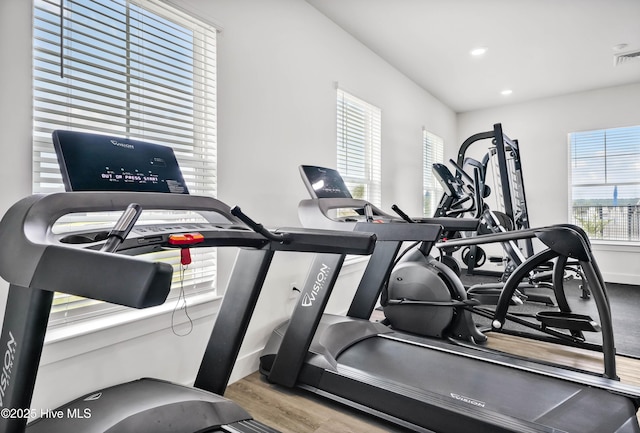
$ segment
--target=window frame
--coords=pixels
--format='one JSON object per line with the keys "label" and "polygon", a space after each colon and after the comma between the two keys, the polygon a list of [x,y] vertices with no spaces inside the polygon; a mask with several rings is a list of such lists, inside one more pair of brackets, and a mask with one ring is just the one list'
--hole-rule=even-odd
{"label": "window frame", "polygon": [[[382,142],[382,110],[374,105],[367,102],[342,89],[337,88],[337,111],[336,115],[337,123],[337,168],[354,197],[364,199],[377,206],[381,206],[382,198],[381,154]],[[360,194],[359,190],[361,186],[363,190]]]}
{"label": "window frame", "polygon": [[[640,125],[623,127],[607,128],[572,132],[567,135],[568,151],[568,221],[583,228],[595,243],[618,245],[640,245],[640,177],[634,175],[638,171],[632,169],[633,161],[640,166]],[[638,181],[625,181],[625,177],[639,179]]]}
{"label": "window frame", "polygon": [[[57,128],[108,134],[173,146],[191,194],[216,195],[217,144],[216,77],[216,40],[218,29],[167,4],[156,0],[112,0],[108,3],[91,0],[35,0],[33,6],[33,193],[44,193],[64,191],[50,133]],[[182,286],[179,251],[156,253],[147,259],[168,261],[174,268],[174,279],[169,299],[180,303],[183,296],[216,296],[216,249],[199,249],[192,252],[193,265],[187,268]],[[122,307],[56,293],[49,323],[50,327],[94,319],[122,311]],[[119,215],[104,213],[88,215],[75,214],[62,220],[58,227],[76,224],[80,221],[99,225],[112,223]],[[167,220],[164,214],[144,212],[139,221],[193,221],[194,215],[179,212]],[[113,40],[103,42],[97,25],[110,26],[109,13],[116,24],[122,24],[127,29],[111,26]],[[114,69],[120,67],[126,72],[118,77],[104,63],[108,59],[112,61],[108,66]],[[107,89],[119,87],[123,88],[116,93]],[[83,26],[92,30],[83,32]]]}
{"label": "window frame", "polygon": [[[436,134],[429,131],[423,127],[422,132],[423,170],[423,216],[428,217],[433,217],[444,191],[442,187],[435,177],[432,168],[434,163],[442,163],[444,159],[444,139]],[[428,192],[429,198],[427,196]]]}

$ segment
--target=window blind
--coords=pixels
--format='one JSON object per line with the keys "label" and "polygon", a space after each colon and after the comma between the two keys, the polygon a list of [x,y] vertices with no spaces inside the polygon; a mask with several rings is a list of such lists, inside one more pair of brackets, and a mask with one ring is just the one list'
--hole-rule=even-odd
{"label": "window blind", "polygon": [[[191,194],[216,195],[216,29],[156,0],[34,0],[33,62],[33,193],[46,193],[64,190],[51,139],[51,132],[56,129],[73,130],[109,134],[171,146],[174,150]],[[110,312],[115,307],[94,301],[56,294],[50,325]],[[192,253],[193,262],[186,271],[182,286],[190,293],[212,289],[215,281],[215,250],[199,250]],[[59,222],[58,230],[83,224],[100,225],[112,223],[119,215],[102,214],[74,215]],[[174,212],[149,214],[144,212],[139,221],[194,221],[195,215]],[[174,288],[171,297],[178,296],[179,251],[166,251],[148,258],[164,260],[174,265]]]}
{"label": "window blind", "polygon": [[367,200],[376,205],[381,206],[381,110],[374,106],[338,88],[337,95],[337,167],[354,197]]}
{"label": "window blind", "polygon": [[442,163],[444,158],[443,154],[444,150],[444,142],[442,138],[430,132],[423,128],[423,208],[424,216],[431,217],[434,215],[438,204],[443,193],[443,190],[440,184],[436,179],[433,173],[432,168],[434,163]]}
{"label": "window blind", "polygon": [[570,157],[570,180],[572,221],[581,226],[595,239],[634,241],[640,241],[640,126],[569,133]]}

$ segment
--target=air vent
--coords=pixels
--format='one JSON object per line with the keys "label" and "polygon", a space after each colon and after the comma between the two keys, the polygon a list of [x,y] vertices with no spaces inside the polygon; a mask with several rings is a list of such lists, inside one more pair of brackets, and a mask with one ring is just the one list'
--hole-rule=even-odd
{"label": "air vent", "polygon": [[636,62],[640,62],[640,50],[630,51],[632,52],[620,53],[614,54],[614,66],[616,66],[627,63]]}

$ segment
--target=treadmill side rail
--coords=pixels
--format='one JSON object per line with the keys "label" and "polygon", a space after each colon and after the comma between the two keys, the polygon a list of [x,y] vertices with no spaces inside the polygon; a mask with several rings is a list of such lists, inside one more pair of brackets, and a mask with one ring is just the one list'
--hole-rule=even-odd
{"label": "treadmill side rail", "polygon": [[235,422],[245,420],[251,420],[251,416],[243,409],[231,401],[217,395],[200,390],[154,379],[142,379],[118,385],[85,395],[57,409],[42,414],[42,417],[28,425],[27,433],[66,433],[70,432],[97,433],[156,433],[197,432]]}
{"label": "treadmill side rail", "polygon": [[[9,365],[9,368],[3,368],[0,390],[0,407],[4,410],[28,410],[31,404],[31,400],[41,356],[41,351],[43,343],[53,296],[53,292],[44,291],[10,285],[7,301],[7,307],[3,324],[0,342],[3,353],[3,365]],[[1,416],[0,421],[0,432],[7,433],[23,433],[27,419],[23,417]]]}

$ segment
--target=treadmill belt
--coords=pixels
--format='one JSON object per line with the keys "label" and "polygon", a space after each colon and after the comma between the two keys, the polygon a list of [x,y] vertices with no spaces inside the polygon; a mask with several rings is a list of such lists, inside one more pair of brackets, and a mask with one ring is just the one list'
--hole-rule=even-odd
{"label": "treadmill belt", "polygon": [[635,411],[629,399],[598,389],[563,380],[474,359],[442,351],[435,350],[381,337],[374,337],[359,342],[343,352],[338,359],[339,367],[346,371],[358,371],[361,377],[370,377],[372,382],[379,382],[376,386],[386,389],[395,389],[418,400],[424,397],[425,401],[441,400],[446,405],[455,405],[473,412],[497,413],[528,422],[553,427],[548,431],[593,432],[616,431]]}

